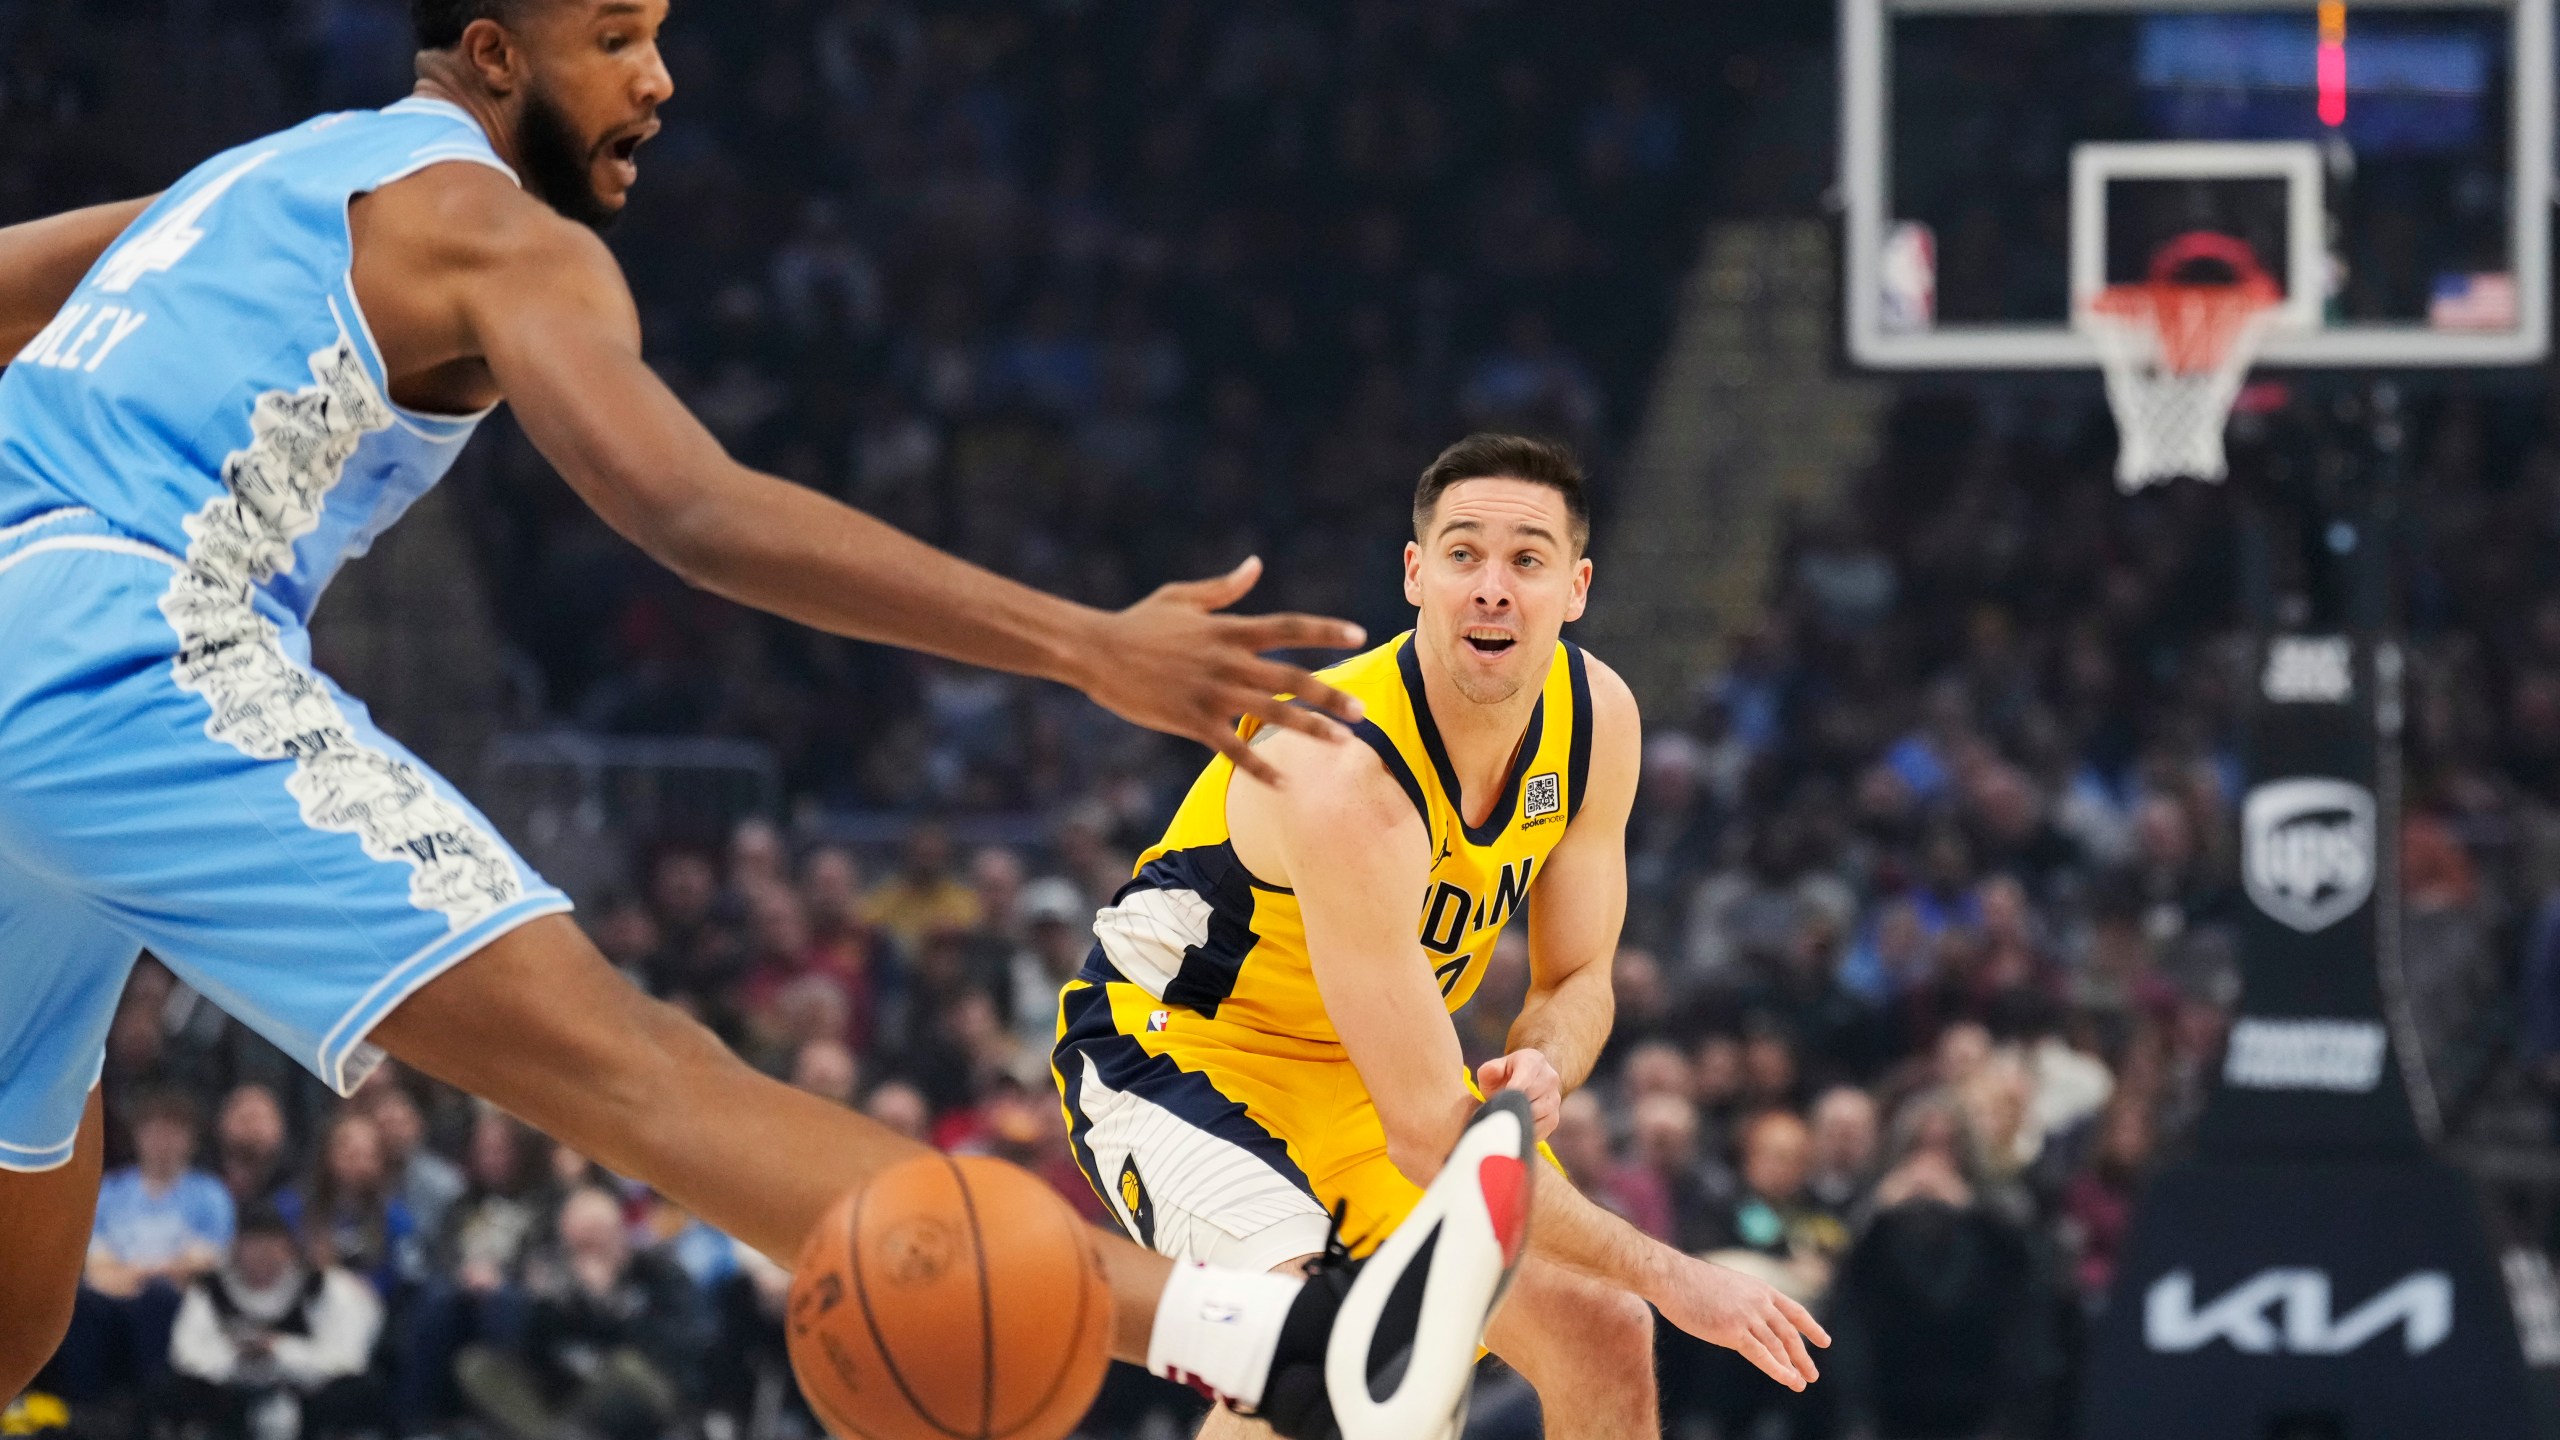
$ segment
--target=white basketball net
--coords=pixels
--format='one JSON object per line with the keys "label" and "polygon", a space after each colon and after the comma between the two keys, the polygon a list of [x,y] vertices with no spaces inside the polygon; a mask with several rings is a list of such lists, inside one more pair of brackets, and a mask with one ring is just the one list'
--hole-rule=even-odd
{"label": "white basketball net", "polygon": [[2224,430],[2280,298],[2280,291],[2261,275],[2230,284],[2151,283],[2113,286],[2077,312],[2078,327],[2095,343],[2121,437],[2116,479],[2125,493],[2181,477],[2219,482],[2228,475]]}

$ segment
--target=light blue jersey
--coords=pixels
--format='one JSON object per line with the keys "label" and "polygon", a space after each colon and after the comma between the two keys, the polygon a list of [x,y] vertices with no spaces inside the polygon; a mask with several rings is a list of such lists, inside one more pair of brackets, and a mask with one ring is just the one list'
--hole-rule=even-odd
{"label": "light blue jersey", "polygon": [[399,408],[351,284],[350,199],[435,164],[470,163],[510,172],[465,111],[415,98],[380,111],[329,115],[217,156],[174,185],[103,255],[53,322],[0,373],[0,1169],[60,1165],[102,1060],[105,1026],[137,950],[145,949],[344,1092],[378,1059],[365,1035],[418,987],[516,925],[569,908],[450,786],[374,726],[361,705],[311,669],[306,622],[326,583],[444,474],[481,417],[426,416]]}

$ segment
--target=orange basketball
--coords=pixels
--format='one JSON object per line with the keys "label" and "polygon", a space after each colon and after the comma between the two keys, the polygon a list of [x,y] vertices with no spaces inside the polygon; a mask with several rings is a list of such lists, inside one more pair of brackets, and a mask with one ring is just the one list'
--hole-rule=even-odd
{"label": "orange basketball", "polygon": [[1108,1364],[1112,1298],[1092,1233],[1045,1184],[1024,1170],[988,1158],[927,1155],[897,1165],[832,1207],[803,1245],[789,1296],[788,1349],[795,1373],[817,1416],[839,1440],[1055,1440],[1070,1433],[1097,1396]]}

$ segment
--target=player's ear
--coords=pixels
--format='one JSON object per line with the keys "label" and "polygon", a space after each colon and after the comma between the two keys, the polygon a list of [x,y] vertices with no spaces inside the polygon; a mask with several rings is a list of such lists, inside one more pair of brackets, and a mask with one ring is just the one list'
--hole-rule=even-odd
{"label": "player's ear", "polygon": [[1578,560],[1575,565],[1572,588],[1565,616],[1567,623],[1581,619],[1587,606],[1588,594],[1593,572],[1593,562],[1587,556]]}
{"label": "player's ear", "polygon": [[1404,593],[1407,603],[1419,607],[1422,602],[1420,570],[1421,566],[1421,551],[1418,541],[1408,541],[1404,550]]}
{"label": "player's ear", "polygon": [[485,17],[472,21],[465,29],[457,47],[463,63],[492,95],[503,98],[513,94],[522,82],[525,62],[519,39],[501,22]]}

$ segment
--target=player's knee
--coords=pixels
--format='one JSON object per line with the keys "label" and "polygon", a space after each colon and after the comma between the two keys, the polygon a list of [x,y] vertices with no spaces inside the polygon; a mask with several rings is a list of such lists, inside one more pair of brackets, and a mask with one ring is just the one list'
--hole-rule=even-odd
{"label": "player's knee", "polygon": [[1639,1297],[1614,1288],[1592,1287],[1579,1292],[1567,1308],[1574,1333],[1581,1337],[1593,1362],[1610,1367],[1614,1373],[1626,1378],[1641,1375],[1648,1384],[1654,1369],[1654,1321],[1651,1307]]}
{"label": "player's knee", "polygon": [[604,1095],[618,1109],[640,1119],[662,1112],[671,1097],[697,1093],[696,1083],[709,1067],[738,1063],[718,1037],[691,1015],[666,1002],[636,994],[629,1014],[614,1020],[617,1042],[611,1049],[617,1060],[582,1080]]}

